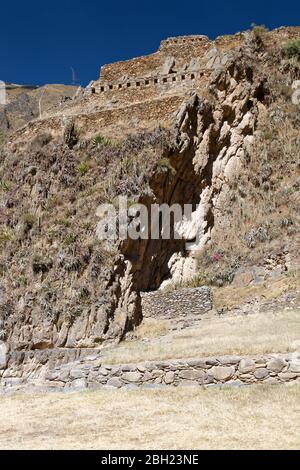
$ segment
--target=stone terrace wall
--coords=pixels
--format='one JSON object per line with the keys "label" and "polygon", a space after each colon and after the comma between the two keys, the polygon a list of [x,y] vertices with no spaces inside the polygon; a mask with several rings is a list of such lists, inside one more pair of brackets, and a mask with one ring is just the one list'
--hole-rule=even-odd
{"label": "stone terrace wall", "polygon": [[30,357],[24,358],[19,367],[8,368],[0,373],[0,392],[10,392],[29,387],[31,391],[68,390],[107,388],[135,388],[139,387],[154,388],[185,386],[207,387],[224,386],[238,386],[262,383],[267,384],[280,384],[300,380],[300,357],[298,353],[261,355],[248,357],[236,356],[213,357],[147,362],[136,364],[106,365],[96,351],[74,362],[65,363],[61,360],[46,362],[47,351],[44,351],[44,365],[39,362],[35,362],[36,358],[32,351]]}
{"label": "stone terrace wall", "polygon": [[125,80],[113,80],[109,82],[103,81],[96,83],[95,86],[91,87],[91,93],[105,93],[115,91],[123,91],[128,89],[133,88],[137,91],[142,88],[156,87],[156,89],[160,89],[159,87],[163,86],[172,85],[173,87],[180,86],[180,89],[186,83],[191,82],[192,86],[194,81],[204,75],[204,72],[195,72],[185,71],[187,72],[174,73],[163,75],[159,74],[154,76],[147,76],[132,78],[128,78]]}
{"label": "stone terrace wall", "polygon": [[179,318],[186,315],[200,315],[210,311],[213,307],[213,297],[212,290],[208,287],[204,286],[199,288],[189,288],[179,289],[171,292],[163,291],[158,291],[142,293],[142,312],[144,317],[149,317],[153,318],[157,317],[170,318],[174,317]]}
{"label": "stone terrace wall", "polygon": [[184,94],[192,89],[201,88],[207,72],[204,62],[205,55],[211,44],[207,36],[186,36],[175,38],[170,38],[162,42],[158,51],[152,54],[128,60],[105,65],[101,68],[99,80],[91,82],[86,92],[89,95],[97,95],[99,105],[110,105],[117,102],[119,106],[133,103],[153,100],[169,94]]}
{"label": "stone terrace wall", "polygon": [[167,57],[171,55],[181,63],[188,62],[195,57],[199,56],[199,57],[203,56],[211,44],[208,38],[204,36],[182,36],[184,37],[170,38],[161,42],[159,50],[155,53],[128,60],[116,62],[111,64],[107,64],[102,67],[100,73],[100,80],[106,82],[120,81],[125,76],[134,79],[138,77],[142,77],[154,74],[158,74],[164,64]]}
{"label": "stone terrace wall", "polygon": [[122,81],[105,82],[101,81],[92,83],[87,92],[87,94],[97,100],[97,105],[106,107],[116,106],[120,107],[144,102],[146,112],[150,102],[170,96],[181,96],[184,100],[184,96],[188,96],[191,91],[195,91],[202,88],[207,81],[207,71],[187,71],[179,73],[172,73],[165,75],[150,76]]}
{"label": "stone terrace wall", "polygon": [[134,78],[140,76],[148,75],[150,71],[158,70],[163,64],[165,59],[163,55],[156,51],[155,53],[148,55],[124,61],[115,62],[111,64],[106,64],[101,67],[100,76],[100,81],[110,82],[118,80],[121,80],[123,76],[126,76]]}
{"label": "stone terrace wall", "polygon": [[163,98],[150,101],[146,103],[134,103],[125,109],[116,105],[115,107],[112,106],[108,109],[103,109],[93,114],[92,117],[88,114],[80,116],[80,120],[75,121],[81,132],[88,136],[94,136],[101,128],[101,133],[110,137],[112,133],[116,137],[124,138],[125,134],[131,134],[135,132],[140,132],[144,129],[152,129],[160,126],[166,128],[170,128],[174,120],[174,115],[178,110],[182,103],[182,96],[166,96]]}
{"label": "stone terrace wall", "polygon": [[171,37],[165,40],[161,41],[159,51],[160,52],[166,55],[172,54],[172,55],[183,58],[187,60],[191,59],[192,57],[204,55],[212,43],[207,36],[201,35],[192,35],[188,36]]}
{"label": "stone terrace wall", "polygon": [[[154,129],[160,126],[166,128],[170,128],[174,122],[174,116],[178,111],[183,101],[182,96],[172,95],[168,95],[161,98],[152,100],[146,103],[142,102],[134,103],[125,107],[120,106],[120,102],[116,103],[110,103],[110,107],[104,106],[100,103],[100,108],[91,113],[78,114],[74,119],[74,123],[79,130],[82,139],[86,139],[93,138],[101,129],[101,134],[105,136],[123,139],[127,135],[141,132],[147,129]],[[46,121],[37,121],[28,124],[28,128],[33,136],[46,131],[55,134],[61,133],[62,125],[62,120],[61,116],[54,116]],[[92,95],[96,104],[98,101],[98,95]],[[21,135],[21,131],[16,131],[15,136]]]}

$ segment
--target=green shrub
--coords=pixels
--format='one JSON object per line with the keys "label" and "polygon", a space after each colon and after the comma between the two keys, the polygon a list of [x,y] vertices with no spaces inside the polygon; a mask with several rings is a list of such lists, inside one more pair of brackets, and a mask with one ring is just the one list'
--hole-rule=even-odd
{"label": "green shrub", "polygon": [[77,170],[77,172],[82,176],[83,176],[88,172],[89,168],[88,164],[84,162],[82,162],[78,165]]}
{"label": "green shrub", "polygon": [[3,329],[1,329],[0,332],[0,341],[5,341],[7,338],[7,332]]}
{"label": "green shrub", "polygon": [[206,285],[209,283],[209,279],[207,277],[204,273],[198,273],[191,279],[190,280],[183,283],[183,287],[194,288],[201,287]]}
{"label": "green shrub", "polygon": [[159,173],[170,172],[173,176],[176,174],[176,170],[171,164],[169,159],[167,158],[161,158],[157,163],[156,168]]}
{"label": "green shrub", "polygon": [[9,242],[14,240],[14,236],[12,232],[7,230],[0,232],[0,248],[6,247],[4,246]]}
{"label": "green shrub", "polygon": [[68,246],[75,243],[76,242],[76,238],[77,238],[76,234],[72,233],[68,233],[70,234],[67,234],[64,240],[64,243]]}
{"label": "green shrub", "polygon": [[188,288],[195,288],[199,287],[206,286],[211,283],[210,282],[210,281],[204,273],[199,273],[197,274],[192,278],[191,279],[175,283],[176,284],[171,284],[165,288],[166,293],[167,292],[172,292],[179,289]]}
{"label": "green shrub", "polygon": [[17,280],[19,285],[23,286],[27,286],[28,284],[28,278],[25,276],[20,276]]}
{"label": "green shrub", "polygon": [[85,222],[83,225],[84,230],[89,231],[87,230],[91,230],[93,226],[91,222]]}
{"label": "green shrub", "polygon": [[294,40],[290,40],[285,46],[283,50],[284,52],[285,57],[290,58],[295,58],[299,60],[300,60],[300,39],[296,39]]}
{"label": "green shrub", "polygon": [[67,217],[62,217],[57,219],[56,219],[55,223],[62,226],[66,227],[70,227],[71,225],[71,220]]}
{"label": "green shrub", "polygon": [[92,142],[96,145],[99,146],[103,146],[108,147],[113,145],[113,144],[112,140],[100,134],[98,134],[93,138]]}
{"label": "green shrub", "polygon": [[7,191],[11,188],[10,187],[9,183],[5,182],[7,181],[1,180],[0,181],[0,190]]}
{"label": "green shrub", "polygon": [[222,39],[231,39],[232,37],[232,35],[228,34],[224,34],[226,35],[222,35]]}
{"label": "green shrub", "polygon": [[254,35],[257,39],[264,35],[267,31],[268,33],[268,28],[264,25],[257,25],[256,23],[252,23],[251,25],[252,27],[252,31]]}

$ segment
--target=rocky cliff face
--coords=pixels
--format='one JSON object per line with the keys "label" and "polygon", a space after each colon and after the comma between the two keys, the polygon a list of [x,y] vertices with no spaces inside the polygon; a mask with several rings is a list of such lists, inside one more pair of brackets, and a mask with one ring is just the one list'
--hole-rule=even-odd
{"label": "rocky cliff face", "polygon": [[[142,321],[140,292],[190,283],[221,285],[238,279],[242,270],[254,265],[266,275],[299,267],[299,106],[291,100],[293,82],[300,77],[299,62],[284,59],[282,48],[288,39],[300,35],[298,28],[259,34],[250,31],[240,38],[226,38],[218,48],[214,42],[201,59],[205,65],[204,80],[193,89],[161,99],[156,106],[145,102],[123,109],[118,115],[112,106],[102,111],[97,108],[95,96],[78,98],[59,112],[37,121],[12,135],[7,145],[2,145],[0,159],[1,204],[0,209],[1,278],[0,293],[0,339],[5,350],[64,348],[94,348],[110,341],[120,340],[126,332]],[[96,238],[97,208],[102,203],[114,203],[119,195],[126,195],[132,203],[180,205],[193,204],[192,220],[181,225],[182,240],[144,239],[119,241],[109,246]],[[162,102],[167,108],[158,129],[150,118],[147,127],[143,119],[138,120],[140,110],[147,114],[148,105],[154,117],[163,115]],[[120,128],[129,128],[134,119],[138,129],[120,138]],[[112,115],[117,123],[122,119],[118,131],[113,132]],[[194,245],[194,251],[186,251],[186,241]]]}

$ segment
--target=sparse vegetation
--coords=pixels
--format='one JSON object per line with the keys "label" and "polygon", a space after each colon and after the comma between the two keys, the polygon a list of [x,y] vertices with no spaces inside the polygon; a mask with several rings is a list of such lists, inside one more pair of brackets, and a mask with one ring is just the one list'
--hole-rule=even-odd
{"label": "sparse vegetation", "polygon": [[[289,311],[270,312],[240,316],[228,315],[220,318],[209,314],[202,318],[200,325],[173,332],[165,330],[165,324],[157,320],[156,334],[158,338],[152,341],[143,342],[138,339],[122,343],[117,347],[111,348],[103,351],[102,364],[109,364],[132,363],[149,360],[179,359],[185,357],[201,357],[236,354],[244,355],[259,354],[275,352],[293,352],[293,343],[299,340],[299,331],[300,325],[299,310]],[[146,325],[141,324],[136,330],[139,339],[139,328],[142,328],[144,338],[148,336]],[[154,330],[153,321],[150,325],[151,334]],[[231,290],[231,295],[235,294]]]}
{"label": "sparse vegetation", "polygon": [[33,213],[29,212],[28,212],[23,215],[23,220],[24,226],[26,230],[30,230],[34,225],[36,222],[36,217]]}
{"label": "sparse vegetation", "polygon": [[[110,171],[106,177],[102,187],[107,201],[113,201],[118,195],[125,195],[132,199],[143,194],[151,194],[149,183],[150,178],[155,172],[157,168],[157,162],[162,158],[168,147],[170,140],[170,136],[168,132],[161,128],[157,128],[151,132],[144,132],[130,136],[117,144],[109,147],[101,147],[98,158],[105,162]],[[164,170],[171,169],[171,165],[167,162],[168,158],[163,158],[164,164]]]}
{"label": "sparse vegetation", "polygon": [[39,254],[35,254],[32,259],[32,269],[34,274],[37,274],[41,272],[44,273],[50,270],[53,265],[53,263],[52,259],[43,256]]}
{"label": "sparse vegetation", "polygon": [[166,292],[184,288],[195,288],[200,287],[211,284],[210,280],[208,279],[204,273],[202,273],[198,272],[195,276],[188,280],[173,284],[173,283],[168,286],[165,290],[168,291]]}
{"label": "sparse vegetation", "polygon": [[8,242],[9,242],[15,239],[14,233],[10,230],[9,229],[5,229],[5,230],[0,231],[0,248],[4,248]]}
{"label": "sparse vegetation", "polygon": [[300,39],[289,40],[288,43],[284,46],[283,50],[285,57],[287,57],[289,59],[295,58],[298,60],[300,60]]}
{"label": "sparse vegetation", "polygon": [[55,223],[57,223],[59,225],[66,227],[71,227],[72,223],[71,219],[70,218],[66,216],[62,216],[62,217],[56,220]]}
{"label": "sparse vegetation", "polygon": [[7,333],[4,329],[0,329],[0,341],[5,341],[7,338]]}
{"label": "sparse vegetation", "polygon": [[112,140],[100,134],[97,134],[92,140],[93,144],[99,146],[109,147],[113,145],[113,144]]}
{"label": "sparse vegetation", "polygon": [[293,82],[292,78],[283,77],[281,72],[276,69],[268,82],[269,93],[275,101],[268,109],[268,114],[264,121],[260,123],[260,133],[250,151],[249,159],[238,179],[231,182],[230,188],[231,194],[231,205],[225,209],[226,214],[221,226],[215,224],[214,233],[210,250],[215,252],[221,246],[226,254],[215,264],[204,254],[199,254],[199,269],[213,285],[226,285],[232,281],[236,268],[248,262],[252,266],[256,264],[261,266],[270,251],[270,245],[273,250],[280,249],[280,240],[289,243],[289,238],[300,232],[299,205],[299,193],[297,184],[299,144],[298,127],[296,117],[299,113],[291,100],[291,85],[289,95],[280,93],[280,84]]}
{"label": "sparse vegetation", "polygon": [[252,29],[252,33],[253,33],[256,39],[262,39],[263,35],[268,32],[268,28],[264,25],[257,25],[256,23],[252,23],[251,25]]}
{"label": "sparse vegetation", "polygon": [[230,285],[219,288],[213,288],[214,292],[214,305],[216,309],[220,309],[225,308],[225,309],[237,307],[242,304],[247,302],[256,297],[263,298],[268,300],[275,299],[282,295],[297,289],[300,284],[300,271],[290,271],[287,275],[277,280],[266,281],[262,284],[243,286],[239,287]]}
{"label": "sparse vegetation", "polygon": [[77,237],[75,233],[70,233],[65,236],[64,241],[65,245],[69,246],[70,245],[74,244],[76,241]]}
{"label": "sparse vegetation", "polygon": [[174,176],[176,174],[176,170],[171,164],[170,160],[167,158],[162,158],[164,159],[160,159],[157,163],[156,170],[158,173],[169,172]]}
{"label": "sparse vegetation", "polygon": [[89,166],[86,162],[82,162],[78,165],[77,169],[78,173],[82,176],[84,176],[89,170]]}
{"label": "sparse vegetation", "polygon": [[9,191],[10,189],[10,185],[7,181],[1,180],[0,181],[0,192],[1,190],[4,191]]}

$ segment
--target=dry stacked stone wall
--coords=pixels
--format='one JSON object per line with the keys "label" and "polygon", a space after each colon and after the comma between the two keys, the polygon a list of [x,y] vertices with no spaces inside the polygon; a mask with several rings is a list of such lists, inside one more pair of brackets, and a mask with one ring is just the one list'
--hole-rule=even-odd
{"label": "dry stacked stone wall", "polygon": [[64,362],[72,357],[64,357],[64,351],[44,351],[37,354],[32,352],[14,359],[19,359],[19,365],[10,363],[6,369],[0,371],[0,391],[5,392],[17,391],[28,387],[33,391],[43,391],[56,390],[64,391],[84,389],[111,388],[136,388],[140,387],[155,388],[186,386],[204,387],[229,386],[239,386],[255,384],[278,384],[295,382],[300,380],[300,357],[298,353],[264,355],[244,357],[240,356],[229,356],[143,362],[136,364],[106,364],[103,360],[99,351],[87,351],[71,362]]}
{"label": "dry stacked stone wall", "polygon": [[160,291],[146,292],[141,294],[142,298],[142,309],[143,317],[157,318],[156,317],[170,318],[174,317],[179,318],[186,315],[197,316],[201,315],[209,311],[213,308],[213,297],[212,290],[206,286],[196,288],[186,288],[175,290],[170,292],[166,291]]}

